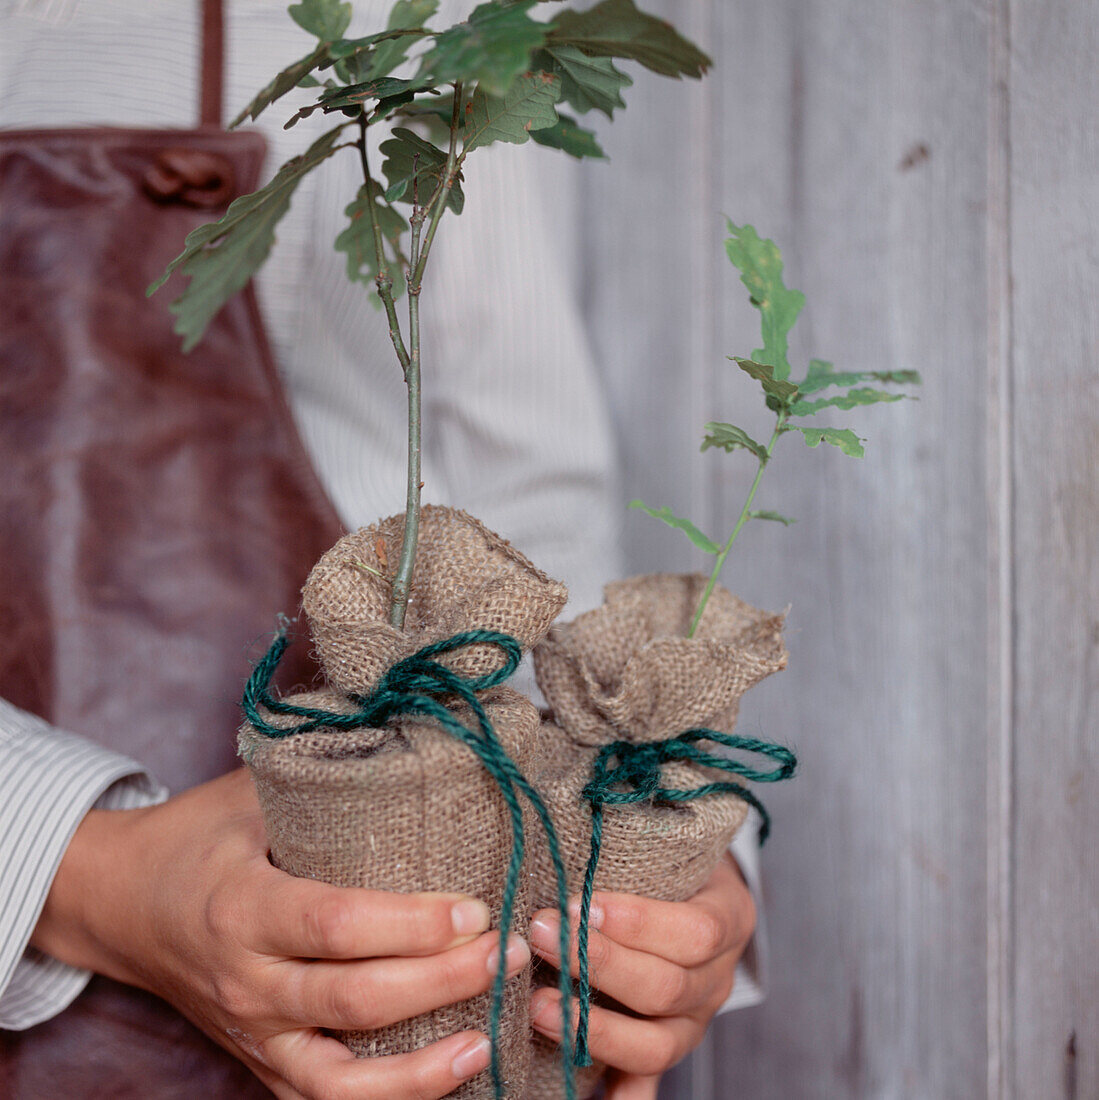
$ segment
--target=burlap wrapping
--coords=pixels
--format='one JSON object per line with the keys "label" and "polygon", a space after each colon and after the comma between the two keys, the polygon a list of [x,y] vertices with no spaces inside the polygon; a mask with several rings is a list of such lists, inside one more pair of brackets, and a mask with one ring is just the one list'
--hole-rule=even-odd
{"label": "burlap wrapping", "polygon": [[[343,537],[313,568],[303,590],[303,602],[318,655],[330,686],[348,693],[367,693],[390,666],[429,644],[475,628],[512,634],[525,650],[541,639],[567,601],[567,588],[547,576],[507,542],[464,511],[425,504],[421,513],[416,567],[403,631],[388,622],[391,579],[396,571],[405,526],[402,514]],[[498,648],[479,644],[441,657],[440,662],[467,677],[484,674],[502,663]]]}
{"label": "burlap wrapping", "polygon": [[[601,745],[618,740],[638,742],[668,739],[698,725],[731,733],[743,692],[787,663],[782,635],[783,617],[753,609],[719,586],[713,592],[694,638],[685,637],[707,579],[701,575],[659,575],[639,576],[607,585],[604,606],[555,627],[534,651],[535,677],[554,715],[541,726],[536,781],[556,824],[571,894],[579,892],[590,851],[591,807],[580,793],[591,778],[594,759]],[[675,803],[643,803],[606,809],[595,888],[673,901],[689,899],[706,883],[747,813],[747,805],[733,794]],[[556,1100],[561,1094],[558,1046],[538,1037],[525,1100]],[[664,765],[662,786],[685,789],[731,778],[728,774],[682,762]],[[535,854],[534,889],[536,909],[553,904],[553,874],[547,851],[540,844]],[[578,1088],[581,1097],[594,1091],[603,1067],[579,1071]]]}
{"label": "burlap wrapping", "polygon": [[[390,722],[385,728],[340,732],[321,730],[274,740],[245,725],[238,740],[257,788],[274,864],[292,874],[342,885],[403,892],[437,891],[465,893],[486,901],[498,928],[512,837],[509,812],[497,785],[470,749],[432,722],[408,719]],[[525,646],[541,638],[566,600],[566,589],[534,568],[523,556],[464,512],[428,506],[422,514],[420,544],[405,632],[388,625],[389,580],[361,566],[392,575],[399,551],[403,516],[342,538],[315,566],[303,593],[313,637],[330,683],[327,688],[290,697],[291,703],[337,711],[354,709],[345,692],[367,693],[390,665],[430,643],[470,629],[493,629],[513,635]],[[358,1056],[406,1053],[469,1027],[488,1033],[491,997],[487,994],[373,1031],[341,1032],[339,1036]],[[509,1096],[522,1096],[530,1058],[529,967],[507,983],[498,1053]],[[501,744],[525,775],[531,772],[541,719],[531,702],[501,686],[480,695]],[[500,665],[499,650],[479,645],[449,654],[443,660],[458,673],[474,677]],[[464,1100],[492,1097],[492,1077],[486,1070],[451,1094]],[[524,872],[515,908],[515,930],[522,932],[532,907],[530,876]],[[528,846],[537,831],[532,814],[523,809]],[[473,716],[458,705],[453,713],[469,725]]]}

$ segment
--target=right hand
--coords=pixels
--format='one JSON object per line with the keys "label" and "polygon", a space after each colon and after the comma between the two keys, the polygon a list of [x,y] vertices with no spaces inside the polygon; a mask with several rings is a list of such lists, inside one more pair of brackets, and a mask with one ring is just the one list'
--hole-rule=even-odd
{"label": "right hand", "polygon": [[[489,1065],[488,1038],[476,1031],[462,1032],[408,1054],[360,1059],[320,1029],[373,1029],[478,995],[492,987],[499,935],[488,931],[489,911],[481,901],[459,895],[390,893],[332,886],[286,874],[271,865],[257,799],[248,773],[241,769],[150,808],[126,811],[90,811],[71,840],[31,942],[59,960],[153,992],[166,1000],[253,1071],[282,1100],[404,1099],[429,1100],[444,1096]],[[519,972],[530,956],[525,941],[513,935],[508,948],[509,975]]]}

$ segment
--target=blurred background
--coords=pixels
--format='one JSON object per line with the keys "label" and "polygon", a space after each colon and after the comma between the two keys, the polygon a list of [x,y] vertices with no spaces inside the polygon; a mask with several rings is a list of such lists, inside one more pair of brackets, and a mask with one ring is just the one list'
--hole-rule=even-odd
{"label": "blurred background", "polygon": [[[1099,544],[1099,315],[1099,130],[1099,6],[1082,0],[1045,1],[665,0],[654,5],[712,55],[715,67],[702,84],[639,80],[604,144],[614,163],[576,173],[573,264],[616,421],[627,498],[681,505],[712,534],[730,530],[750,477],[750,459],[697,451],[705,420],[746,421],[757,406],[754,388],[724,356],[751,353],[759,322],[722,250],[723,213],[780,243],[789,284],[808,295],[790,358],[824,357],[843,369],[920,369],[920,400],[842,414],[868,440],[863,461],[787,443],[764,480],[759,505],[797,517],[797,525],[750,524],[727,569],[726,584],[757,607],[790,607],[790,667],[746,697],[739,729],[796,745],[801,778],[766,794],[777,824],[764,856],[771,992],[765,1005],[721,1018],[705,1048],[666,1082],[661,1095],[680,1099],[1099,1097],[1099,576],[1093,564]],[[630,570],[699,567],[695,550],[679,535],[633,512],[623,528]]]}

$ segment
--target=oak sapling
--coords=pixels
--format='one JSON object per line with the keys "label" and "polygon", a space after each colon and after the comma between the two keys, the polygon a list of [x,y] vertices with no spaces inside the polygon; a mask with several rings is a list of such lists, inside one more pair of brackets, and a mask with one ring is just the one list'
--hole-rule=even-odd
{"label": "oak sapling", "polygon": [[[441,30],[429,26],[440,0],[396,0],[384,28],[362,37],[346,38],[353,6],[340,0],[304,0],[289,7],[290,16],[316,40],[310,51],[275,75],[231,123],[254,119],[294,88],[317,88],[317,98],[291,115],[287,128],[316,116],[338,120],[256,192],[236,200],[221,219],[189,234],[183,251],[148,291],[153,294],[177,268],[191,281],[172,307],[186,349],[198,342],[212,317],[252,276],[269,254],[277,225],[303,177],[343,149],[359,159],[363,183],[344,210],[350,222],[334,243],[346,255],[348,277],[375,286],[408,392],[408,454],[403,544],[392,575],[391,624],[403,628],[415,557],[420,516],[421,388],[420,302],[425,274],[441,219],[447,210],[459,215],[464,207],[463,174],[470,152],[498,142],[543,144],[582,159],[604,157],[595,135],[573,116],[596,110],[612,118],[632,80],[614,62],[633,61],[663,76],[701,78],[711,60],[664,21],[637,9],[634,0],[604,0],[585,10],[563,9],[546,22],[531,17],[540,0],[490,0],[475,7],[466,20]],[[368,160],[367,132],[378,125],[388,128],[379,172]],[[408,312],[403,325],[395,303],[404,293]]]}
{"label": "oak sapling", "polygon": [[[810,448],[826,442],[852,457],[863,457],[863,441],[849,428],[819,427],[799,422],[829,407],[848,411],[858,406],[897,401],[909,395],[864,385],[915,385],[921,381],[915,370],[837,372],[829,361],[810,359],[805,377],[797,383],[790,381],[791,367],[787,357],[789,333],[806,301],[802,293],[784,286],[782,255],[773,241],[759,237],[752,225],[738,226],[728,220],[727,253],[749,292],[751,304],[760,312],[763,346],[753,351],[751,358],[727,357],[760,385],[767,408],[776,415],[772,432],[766,444],[755,441],[744,429],[724,422],[707,422],[701,449],[720,448],[728,452],[745,449],[755,457],[758,467],[731,533],[722,543],[710,538],[689,520],[675,515],[668,507],[654,508],[637,499],[629,507],[640,509],[685,533],[694,545],[716,559],[686,636],[693,637],[731,549],[744,524],[751,520],[775,521],[789,526],[794,520],[775,511],[752,509],[765,467],[770,463],[776,443],[783,435],[798,432]],[[812,396],[832,388],[843,391],[831,396]]]}

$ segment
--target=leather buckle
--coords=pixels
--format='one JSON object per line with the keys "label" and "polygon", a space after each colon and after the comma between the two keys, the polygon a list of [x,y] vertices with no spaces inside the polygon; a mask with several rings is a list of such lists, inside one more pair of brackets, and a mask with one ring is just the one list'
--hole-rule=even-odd
{"label": "leather buckle", "polygon": [[212,208],[224,205],[235,192],[235,177],[232,165],[226,157],[209,151],[183,148],[168,148],[160,152],[156,160],[147,170],[143,179],[143,189],[148,196],[158,203],[179,203],[200,208]]}

